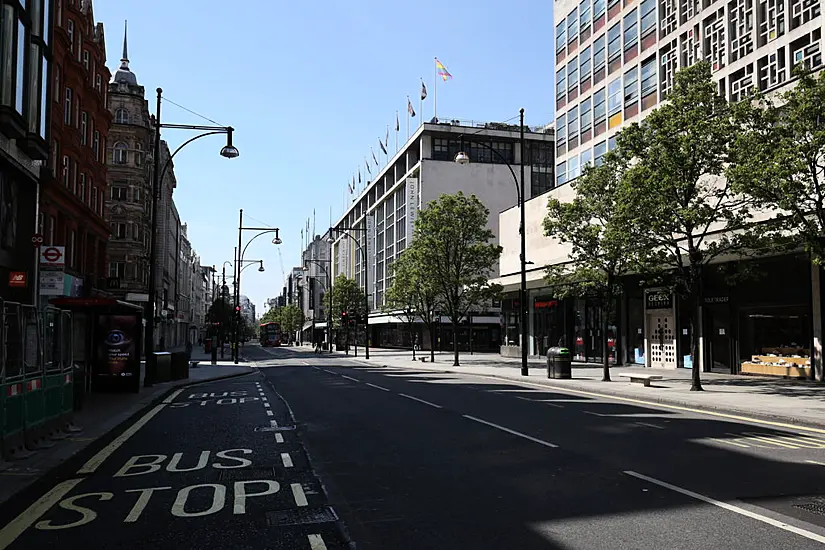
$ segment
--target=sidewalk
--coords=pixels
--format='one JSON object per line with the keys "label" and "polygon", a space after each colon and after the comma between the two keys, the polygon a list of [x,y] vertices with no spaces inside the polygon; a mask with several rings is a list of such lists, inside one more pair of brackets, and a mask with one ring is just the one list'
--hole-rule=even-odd
{"label": "sidewalk", "polygon": [[[601,382],[602,366],[593,364],[573,364],[573,380],[547,379],[545,362],[534,358],[529,361],[529,377],[520,375],[520,360],[489,353],[476,354],[462,353],[460,357],[461,366],[453,368],[453,354],[446,352],[436,352],[436,363],[429,363],[430,351],[416,352],[416,358],[426,357],[427,362],[412,361],[412,352],[407,350],[370,349],[370,361],[365,360],[360,347],[358,359],[362,363],[414,369],[482,375],[528,382],[554,388],[590,392],[619,397],[735,414],[772,421],[825,428],[825,384],[801,380],[709,373],[702,373],[703,392],[690,392],[691,373],[689,369],[665,370],[633,366],[611,367],[612,382]],[[630,381],[618,375],[639,372],[663,375],[663,380],[653,382],[649,388]],[[335,352],[335,356],[345,356],[343,352]],[[349,358],[354,358],[351,351]]]}
{"label": "sidewalk", "polygon": [[0,462],[0,505],[5,502],[78,453],[128,420],[136,414],[159,401],[176,388],[208,381],[238,376],[254,372],[254,363],[244,361],[236,365],[229,359],[229,354],[215,366],[211,365],[211,356],[196,348],[193,352],[191,360],[201,362],[198,366],[190,369],[188,379],[156,384],[149,388],[141,387],[140,393],[93,393],[86,396],[81,410],[74,413],[74,424],[82,428],[82,432],[69,435],[66,439],[55,441],[53,447],[38,451],[27,459],[4,463]]}

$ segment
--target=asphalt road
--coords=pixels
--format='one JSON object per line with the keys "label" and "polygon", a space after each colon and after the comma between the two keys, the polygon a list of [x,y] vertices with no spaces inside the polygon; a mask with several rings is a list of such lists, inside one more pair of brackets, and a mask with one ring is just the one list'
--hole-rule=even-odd
{"label": "asphalt road", "polygon": [[259,364],[260,373],[188,388],[135,417],[129,428],[93,447],[0,509],[0,549],[17,548],[334,549],[653,549],[805,549],[825,546],[825,433],[810,432],[578,392],[556,391],[529,383],[370,365],[338,356],[320,356],[288,348],[266,349],[250,346],[245,352]]}

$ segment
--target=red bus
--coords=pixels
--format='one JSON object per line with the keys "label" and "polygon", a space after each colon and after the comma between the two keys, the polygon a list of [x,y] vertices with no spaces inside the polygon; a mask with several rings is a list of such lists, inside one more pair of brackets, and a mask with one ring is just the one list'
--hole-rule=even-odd
{"label": "red bus", "polygon": [[281,333],[280,324],[275,322],[260,324],[260,344],[264,347],[269,347],[271,346],[276,347],[281,345]]}

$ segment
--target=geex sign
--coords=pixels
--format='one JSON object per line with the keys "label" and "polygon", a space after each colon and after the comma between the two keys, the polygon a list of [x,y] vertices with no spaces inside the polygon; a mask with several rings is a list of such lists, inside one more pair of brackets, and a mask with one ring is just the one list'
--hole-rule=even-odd
{"label": "geex sign", "polygon": [[663,289],[658,289],[654,290],[650,290],[646,293],[645,302],[646,309],[671,309],[673,306],[673,294],[669,290]]}

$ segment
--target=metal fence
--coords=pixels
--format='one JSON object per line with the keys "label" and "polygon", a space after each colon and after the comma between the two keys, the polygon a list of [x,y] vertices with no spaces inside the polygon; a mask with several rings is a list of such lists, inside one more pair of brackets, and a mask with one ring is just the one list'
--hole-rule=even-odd
{"label": "metal fence", "polygon": [[0,404],[0,457],[8,459],[22,458],[41,448],[51,446],[51,440],[65,437],[66,431],[75,431],[70,422],[73,409],[73,376],[72,313],[49,306],[39,313],[34,306],[0,301]]}

